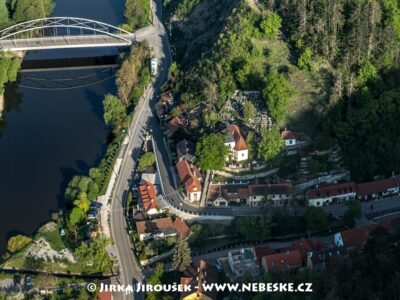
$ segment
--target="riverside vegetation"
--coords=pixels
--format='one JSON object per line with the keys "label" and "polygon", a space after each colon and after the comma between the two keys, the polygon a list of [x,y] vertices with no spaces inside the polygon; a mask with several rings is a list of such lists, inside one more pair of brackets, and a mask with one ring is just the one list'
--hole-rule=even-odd
{"label": "riverside vegetation", "polygon": [[[10,238],[8,252],[5,256],[6,260],[3,265],[9,267],[62,272],[83,273],[89,274],[100,273],[109,274],[112,270],[112,262],[106,251],[106,245],[111,242],[95,235],[98,230],[97,221],[88,222],[87,215],[93,200],[105,193],[118,152],[138,100],[151,79],[149,68],[151,50],[147,42],[137,43],[128,53],[121,54],[120,58],[122,63],[116,77],[117,95],[106,95],[103,102],[104,120],[111,130],[111,140],[104,156],[96,167],[90,169],[87,176],[79,175],[73,177],[65,190],[66,210],[52,214],[53,224],[51,230],[41,229],[31,238],[21,235]],[[76,263],[64,261],[60,262],[32,257],[25,257],[33,243],[39,242],[43,236],[53,250],[60,251],[67,248],[77,259]],[[37,5],[43,9],[48,6]],[[59,235],[63,228],[63,236]]]}
{"label": "riverside vegetation", "polygon": [[[53,0],[13,0],[8,2],[4,0],[0,0],[0,29],[21,22],[33,19],[48,17],[52,13],[55,4]],[[16,81],[18,72],[22,61],[21,57],[16,56],[14,53],[6,53],[2,52],[0,55],[0,93],[4,93],[4,85],[8,82],[12,82]]]}

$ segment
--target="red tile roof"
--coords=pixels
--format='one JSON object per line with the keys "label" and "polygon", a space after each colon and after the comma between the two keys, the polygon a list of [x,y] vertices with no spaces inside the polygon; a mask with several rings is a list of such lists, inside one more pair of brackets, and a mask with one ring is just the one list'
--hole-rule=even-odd
{"label": "red tile roof", "polygon": [[176,218],[173,224],[177,232],[183,239],[187,238],[190,234],[191,232],[189,227],[187,223],[184,219],[180,218]]}
{"label": "red tile roof", "polygon": [[192,192],[196,192],[201,191],[201,185],[199,179],[201,176],[199,171],[195,165],[190,163],[185,159],[183,159],[177,163],[176,166],[181,181],[184,185],[187,191]]}
{"label": "red tile roof", "polygon": [[302,265],[302,259],[300,250],[294,250],[290,251],[285,251],[285,252],[268,255],[263,257],[263,264],[267,265],[268,272],[298,267]]}
{"label": "red tile roof", "polygon": [[360,183],[356,185],[357,194],[360,196],[366,196],[374,194],[387,192],[387,190],[391,188],[395,188],[400,186],[400,177],[399,175],[394,177],[386,179],[377,180],[363,183]]}
{"label": "red tile roof", "polygon": [[336,196],[353,192],[355,193],[356,191],[354,182],[346,182],[342,183],[326,185],[325,185],[315,189],[308,190],[306,193],[306,198],[307,200],[320,198],[332,197]]}
{"label": "red tile roof", "polygon": [[375,229],[381,227],[387,230],[389,230],[392,224],[388,223],[383,223],[381,224],[372,224],[367,226],[349,229],[344,231],[340,232],[342,239],[344,248],[348,248],[357,247],[363,245],[367,240],[370,233]]}
{"label": "red tile roof", "polygon": [[232,135],[235,141],[235,145],[234,150],[238,151],[247,150],[248,148],[241,130],[237,125],[233,124],[231,124],[224,132],[229,131]]}
{"label": "red tile roof", "polygon": [[303,238],[300,239],[292,243],[292,249],[294,250],[296,249],[300,251],[302,256],[303,262],[305,262],[307,258],[308,253],[317,251],[320,248],[309,239]]}
{"label": "red tile roof", "polygon": [[99,292],[97,299],[102,300],[111,300],[112,298],[112,294],[111,292],[107,292],[103,291],[104,292]]}
{"label": "red tile roof", "polygon": [[157,205],[156,194],[155,188],[153,184],[147,181],[144,181],[139,187],[139,196],[140,204],[143,208],[145,212],[147,212],[151,209],[157,209]]}
{"label": "red tile roof", "polygon": [[255,195],[274,195],[279,194],[277,195],[287,194],[291,194],[293,191],[293,187],[291,183],[283,183],[279,184],[261,184],[249,185],[249,192],[250,196]]}
{"label": "red tile roof", "polygon": [[171,217],[162,218],[144,221],[136,222],[136,226],[138,234],[155,233],[171,229],[175,230],[183,239],[186,239],[189,235],[191,231],[187,223],[183,219],[177,218],[173,223]]}
{"label": "red tile roof", "polygon": [[281,132],[281,135],[282,139],[287,140],[292,139],[296,139],[296,135],[292,132],[287,130],[285,130]]}
{"label": "red tile roof", "polygon": [[174,229],[173,223],[171,218],[169,217],[164,217],[166,218],[162,218],[151,220],[136,222],[136,227],[138,234],[153,233],[159,232],[168,229]]}
{"label": "red tile roof", "polygon": [[167,135],[170,136],[174,133],[180,128],[185,126],[185,122],[181,118],[175,117],[174,116],[165,126],[165,130]]}
{"label": "red tile roof", "polygon": [[275,252],[272,248],[268,247],[256,247],[255,250],[256,255],[258,262],[259,265],[261,265],[262,258],[265,256],[274,254]]}

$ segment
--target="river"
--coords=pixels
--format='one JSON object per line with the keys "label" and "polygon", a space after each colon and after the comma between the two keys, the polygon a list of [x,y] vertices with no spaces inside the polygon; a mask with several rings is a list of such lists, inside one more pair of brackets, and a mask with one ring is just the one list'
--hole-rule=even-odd
{"label": "river", "polygon": [[[115,93],[114,78],[108,78],[97,84],[83,88],[60,90],[42,90],[9,85],[6,89],[6,111],[0,126],[0,253],[4,253],[7,239],[16,233],[31,234],[44,222],[50,218],[50,213],[64,207],[63,191],[73,175],[86,172],[97,163],[105,152],[109,131],[103,121],[102,101],[106,93]],[[58,0],[53,15],[89,18],[115,25],[123,23],[124,0]],[[26,59],[38,59],[105,55],[116,54],[118,50],[114,48],[77,49],[42,51],[27,54]],[[71,72],[63,72],[46,73],[44,77],[57,77],[62,78],[71,76]],[[24,86],[27,80],[22,78],[20,84]]]}

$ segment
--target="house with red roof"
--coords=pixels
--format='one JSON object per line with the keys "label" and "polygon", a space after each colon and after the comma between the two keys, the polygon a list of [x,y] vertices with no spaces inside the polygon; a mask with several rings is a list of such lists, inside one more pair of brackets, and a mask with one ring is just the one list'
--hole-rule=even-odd
{"label": "house with red roof", "polygon": [[379,224],[372,224],[367,226],[349,229],[335,234],[334,237],[334,244],[338,247],[343,247],[347,249],[353,249],[357,247],[362,246],[367,240],[370,233],[375,229],[380,227],[388,230],[392,227],[392,223],[383,223]]}
{"label": "house with red roof", "polygon": [[201,197],[201,190],[202,186],[201,185],[202,177],[200,172],[194,164],[183,158],[176,165],[179,177],[184,187],[186,192],[185,197],[191,202],[200,201]]}
{"label": "house with red roof", "polygon": [[306,199],[309,206],[323,206],[350,200],[355,199],[356,193],[356,187],[354,182],[345,182],[341,183],[325,185],[321,185],[320,187],[306,191]]}
{"label": "house with red roof", "polygon": [[398,194],[400,190],[400,175],[394,176],[390,178],[360,183],[356,185],[357,197],[360,200],[370,200],[391,195]]}
{"label": "house with red roof", "polygon": [[139,186],[138,190],[139,198],[139,205],[140,207],[146,214],[151,215],[156,214],[158,213],[157,204],[156,193],[154,184],[151,183],[147,181],[143,181]]}
{"label": "house with red roof", "polygon": [[262,267],[265,273],[268,273],[278,271],[285,271],[302,267],[302,258],[300,250],[296,249],[297,250],[289,250],[279,253],[264,256],[262,259]]}
{"label": "house with red roof", "polygon": [[185,128],[188,124],[187,120],[183,118],[173,117],[165,126],[165,133],[169,138],[173,136],[173,134],[179,130],[181,128]]}
{"label": "house with red roof", "polygon": [[297,139],[297,137],[295,133],[291,131],[285,129],[285,130],[281,132],[281,138],[284,140],[285,144],[286,147],[291,146],[292,146],[296,145]]}
{"label": "house with red roof", "polygon": [[307,257],[313,256],[312,255],[322,248],[322,244],[318,243],[315,243],[311,240],[303,237],[296,241],[292,243],[292,245],[291,249],[296,250],[296,249],[300,251],[302,259],[303,264],[306,264],[307,260]]}
{"label": "house with red roof", "polygon": [[229,157],[233,159],[233,160],[237,162],[244,161],[248,159],[248,147],[245,141],[244,135],[243,134],[241,130],[237,125],[233,124],[231,124],[225,129],[221,132],[225,135],[225,140],[224,144],[231,150]]}
{"label": "house with red roof", "polygon": [[184,239],[185,239],[189,236],[191,232],[189,227],[187,223],[182,219],[178,218],[174,221],[169,216],[164,218],[154,219],[150,220],[140,221],[135,223],[138,235],[140,240],[142,241],[154,239],[163,239],[169,237],[179,236]]}

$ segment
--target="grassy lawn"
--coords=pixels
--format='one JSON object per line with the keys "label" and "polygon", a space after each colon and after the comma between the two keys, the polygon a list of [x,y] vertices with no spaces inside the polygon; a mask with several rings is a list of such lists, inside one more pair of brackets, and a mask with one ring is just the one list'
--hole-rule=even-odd
{"label": "grassy lawn", "polygon": [[297,67],[293,67],[290,79],[292,85],[296,93],[288,109],[288,115],[282,127],[286,127],[296,131],[301,131],[311,136],[316,135],[317,125],[320,118],[320,111],[323,107],[322,103],[326,98],[325,81],[327,80],[321,72],[312,72],[298,69]]}
{"label": "grassy lawn", "polygon": [[54,250],[59,251],[60,251],[66,248],[66,247],[63,242],[59,231],[58,228],[56,230],[50,231],[45,231],[39,230],[38,234],[35,236],[35,240],[39,239],[41,237],[45,238],[49,243]]}

